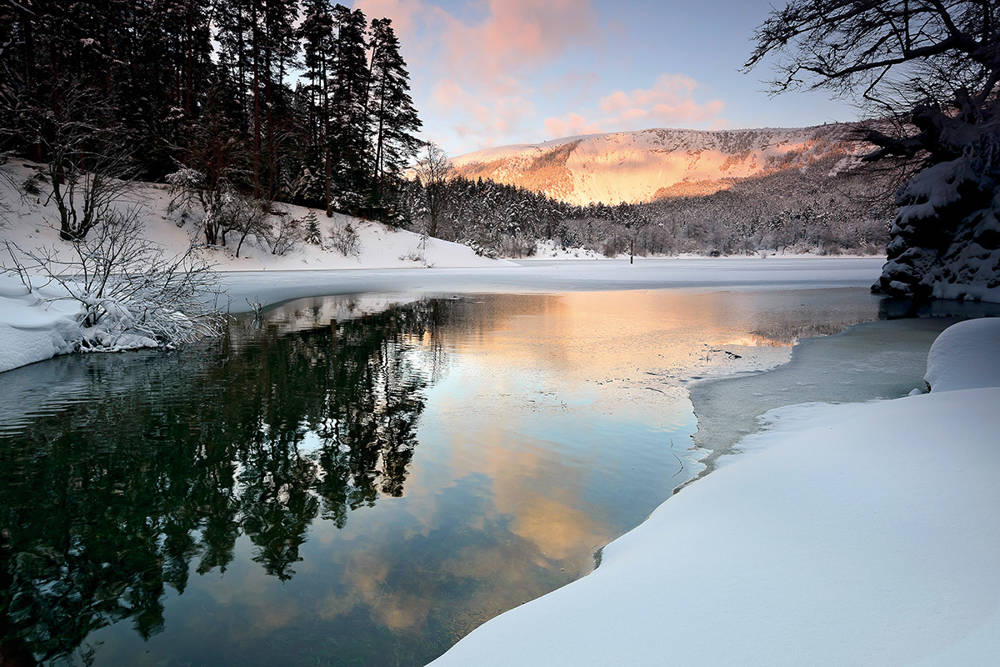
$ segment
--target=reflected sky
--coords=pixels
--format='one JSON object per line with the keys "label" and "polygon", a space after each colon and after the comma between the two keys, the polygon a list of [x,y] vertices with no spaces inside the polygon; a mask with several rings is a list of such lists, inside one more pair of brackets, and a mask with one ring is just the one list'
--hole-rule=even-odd
{"label": "reflected sky", "polygon": [[792,341],[877,317],[877,302],[862,289],[710,292],[679,290],[419,299],[405,295],[345,296],[298,300],[270,310],[260,327],[234,328],[225,340],[177,353],[137,353],[57,359],[5,374],[0,437],[0,505],[6,523],[0,557],[6,590],[1,624],[7,653],[101,664],[304,664],[421,664],[438,655],[479,623],[589,572],[595,550],[634,526],[700,468],[689,441],[696,424],[685,385],[692,379],[769,367],[787,360]]}

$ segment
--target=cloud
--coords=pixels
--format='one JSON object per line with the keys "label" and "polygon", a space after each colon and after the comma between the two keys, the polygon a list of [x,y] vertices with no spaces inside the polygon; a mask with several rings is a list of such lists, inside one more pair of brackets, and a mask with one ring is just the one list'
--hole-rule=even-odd
{"label": "cloud", "polygon": [[544,123],[547,134],[554,137],[560,137],[576,135],[598,133],[602,131],[602,127],[596,123],[588,120],[578,113],[572,112],[562,117],[550,117],[545,119]]}
{"label": "cloud", "polygon": [[431,99],[437,108],[450,110],[455,120],[451,129],[461,138],[473,144],[486,146],[494,144],[499,137],[508,136],[522,127],[524,120],[536,112],[531,101],[518,94],[494,95],[487,98],[451,79],[440,81],[434,88]]}
{"label": "cloud", "polygon": [[723,126],[727,123],[720,115],[724,108],[724,102],[718,98],[699,103],[695,98],[696,92],[701,85],[686,74],[660,74],[651,87],[634,89],[628,92],[621,90],[615,91],[601,98],[598,103],[600,113],[590,118],[579,112],[571,112],[561,116],[548,117],[545,121],[546,131],[552,136],[562,136],[620,130],[643,129],[660,126]]}
{"label": "cloud", "polygon": [[453,78],[484,83],[489,88],[516,86],[517,74],[526,67],[546,64],[569,48],[592,43],[597,36],[595,15],[589,0],[489,0],[485,17],[478,21],[466,22],[439,7],[435,9],[444,26],[442,37],[444,59]]}
{"label": "cloud", "polygon": [[369,19],[380,18],[390,18],[395,32],[404,40],[414,34],[416,27],[417,17],[427,9],[422,0],[355,0],[353,7],[361,9]]}
{"label": "cloud", "polygon": [[[427,134],[440,141],[446,134],[468,149],[512,139],[515,132],[525,128],[527,119],[536,115],[533,101],[539,93],[531,82],[537,73],[545,70],[573,49],[592,48],[603,38],[590,0],[486,0],[459,8],[439,6],[432,0],[355,0],[354,6],[363,10],[369,18],[388,16],[401,37],[414,85],[414,96],[425,115],[434,119],[426,124]],[[559,93],[556,82],[540,92],[550,97]],[[532,123],[537,129],[537,117]]]}

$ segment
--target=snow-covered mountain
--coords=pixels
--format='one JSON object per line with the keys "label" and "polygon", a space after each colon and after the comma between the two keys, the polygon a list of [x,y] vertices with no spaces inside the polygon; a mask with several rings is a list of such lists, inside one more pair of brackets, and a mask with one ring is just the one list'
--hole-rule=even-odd
{"label": "snow-covered mountain", "polygon": [[473,179],[480,177],[545,193],[555,198],[574,204],[640,202],[673,196],[709,194],[725,188],[735,179],[765,175],[789,168],[803,168],[818,161],[833,157],[843,158],[846,164],[862,149],[849,139],[854,126],[846,124],[830,124],[806,128],[701,131],[695,130],[657,129],[570,137],[537,144],[524,144],[486,149],[453,158],[452,163],[457,174]]}

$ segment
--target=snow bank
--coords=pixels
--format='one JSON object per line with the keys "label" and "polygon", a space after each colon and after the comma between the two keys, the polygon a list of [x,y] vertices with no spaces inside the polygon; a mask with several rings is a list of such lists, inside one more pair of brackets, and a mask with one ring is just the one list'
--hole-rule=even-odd
{"label": "snow bank", "polygon": [[[990,664],[1000,649],[1000,529],[994,510],[1000,505],[1000,448],[995,445],[1000,426],[1000,373],[985,374],[965,361],[998,356],[996,321],[953,326],[942,334],[931,355],[930,376],[951,389],[901,399],[861,404],[792,406],[767,413],[768,430],[742,440],[744,452],[660,506],[645,523],[606,547],[601,566],[587,577],[485,623],[433,664],[439,665],[769,664]],[[953,361],[957,364],[950,374],[943,368]]]}
{"label": "snow bank", "polygon": [[934,342],[929,353],[925,380],[934,392],[1000,386],[1000,318],[984,318],[962,322],[948,328]]}
{"label": "snow bank", "polygon": [[160,347],[160,343],[130,327],[129,320],[132,315],[125,309],[110,311],[96,326],[84,327],[81,323],[87,314],[81,302],[72,298],[63,286],[52,284],[30,290],[14,275],[0,275],[0,372],[78,350],[110,352]]}
{"label": "snow bank", "polygon": [[82,313],[80,303],[57,300],[52,300],[64,295],[50,289],[31,292],[14,276],[0,275],[0,372],[72,351],[75,343],[80,337],[80,328],[77,317]]}

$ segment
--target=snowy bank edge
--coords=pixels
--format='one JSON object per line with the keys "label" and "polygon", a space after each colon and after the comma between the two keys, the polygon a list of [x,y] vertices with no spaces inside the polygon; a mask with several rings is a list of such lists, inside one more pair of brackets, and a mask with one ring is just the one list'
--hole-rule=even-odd
{"label": "snowy bank edge", "polygon": [[[878,274],[879,259],[803,258],[768,261],[734,258],[701,258],[697,260],[649,260],[621,272],[621,262],[560,262],[558,266],[537,263],[527,267],[511,263],[481,267],[440,267],[425,269],[412,268],[239,271],[218,272],[223,302],[219,303],[223,310],[232,313],[248,312],[250,301],[267,306],[294,299],[343,294],[406,292],[427,295],[483,293],[552,293],[579,290],[605,290],[736,287],[746,285],[762,288],[864,287]],[[37,299],[27,298],[23,287],[14,276],[0,276],[0,372],[72,351],[72,331],[78,309],[63,313],[41,309],[25,312],[24,307],[40,305]],[[44,327],[24,324],[41,317],[49,328],[70,327],[54,335]]]}
{"label": "snowy bank edge", "polygon": [[766,413],[770,429],[747,437],[738,445],[746,452],[658,507],[644,523],[605,547],[601,567],[582,579],[488,621],[431,664],[661,664],[666,658],[681,664],[761,664],[848,664],[897,663],[941,664],[984,659],[1000,650],[1000,576],[991,565],[1000,554],[1000,527],[987,513],[1000,499],[993,474],[1000,462],[994,434],[1000,430],[1000,366],[987,371],[973,361],[1000,356],[1000,317],[962,322],[941,333],[927,359],[931,394],[863,404],[790,406]]}

